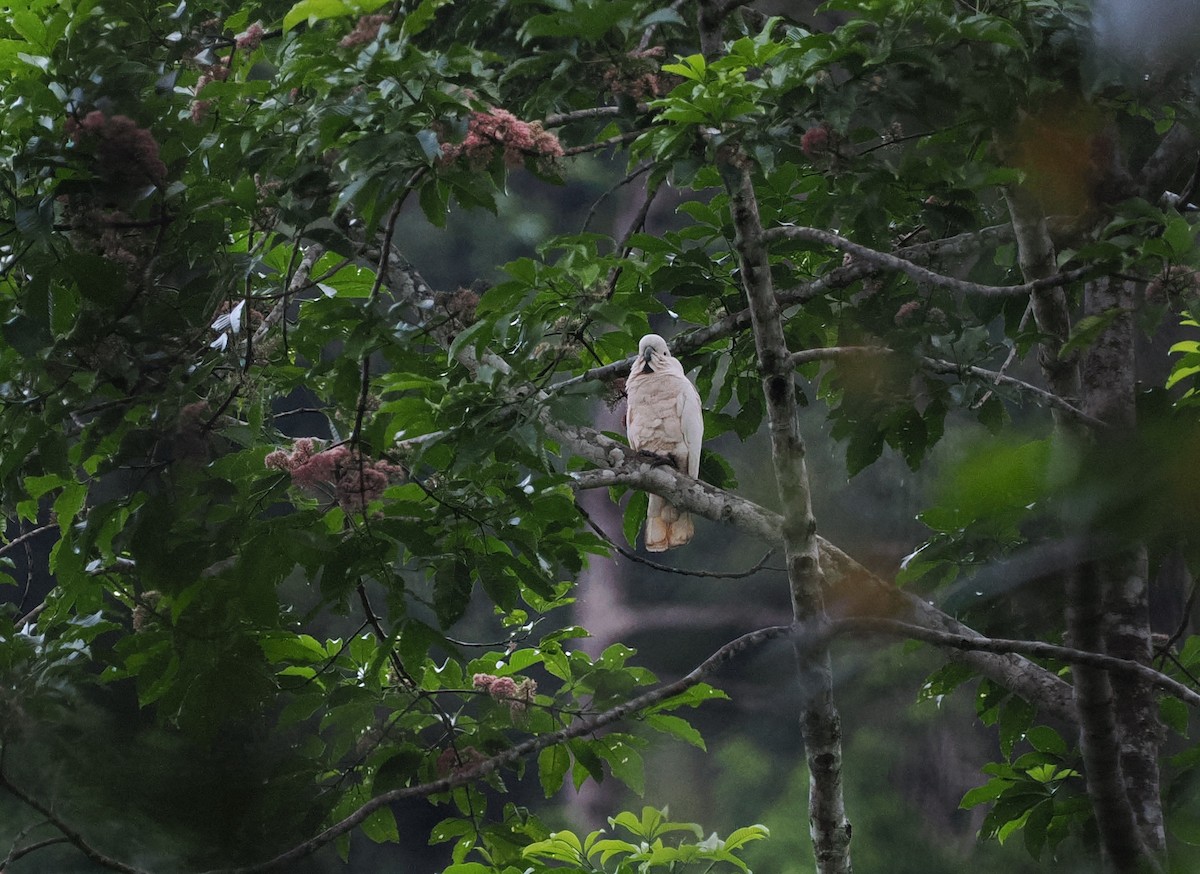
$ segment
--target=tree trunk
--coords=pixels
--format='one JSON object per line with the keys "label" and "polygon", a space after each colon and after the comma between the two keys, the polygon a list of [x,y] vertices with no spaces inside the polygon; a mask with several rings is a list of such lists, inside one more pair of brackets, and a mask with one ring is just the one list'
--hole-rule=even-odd
{"label": "tree trunk", "polygon": [[[717,160],[730,200],[743,287],[748,300],[767,409],[774,471],[783,514],[783,537],[794,615],[796,622],[821,624],[825,617],[818,543],[805,460],[805,446],[799,430],[793,368],[790,362],[779,305],[774,292],[748,158],[736,148],[719,147]],[[831,667],[827,648],[814,651],[798,643],[797,654],[804,704],[800,721],[810,775],[809,824],[819,874],[851,874],[850,844],[851,827],[845,812],[842,785],[841,721],[833,700]]]}
{"label": "tree trunk", "polygon": [[[1115,311],[1119,313],[1091,347],[1083,361],[1084,410],[1111,425],[1113,431],[1098,438],[1121,440],[1136,426],[1133,308],[1136,302],[1136,284],[1126,280],[1104,278],[1088,283],[1085,292],[1085,315],[1099,315]],[[1158,755],[1162,734],[1153,693],[1143,682],[1115,675],[1112,679],[1114,713],[1127,801],[1136,820],[1141,844],[1152,854],[1161,855],[1165,848]],[[1099,559],[1094,591],[1080,594],[1094,599],[1098,594],[1102,612],[1099,618],[1103,649],[1107,654],[1149,664],[1152,656],[1147,558],[1144,547],[1134,547],[1124,552]]]}

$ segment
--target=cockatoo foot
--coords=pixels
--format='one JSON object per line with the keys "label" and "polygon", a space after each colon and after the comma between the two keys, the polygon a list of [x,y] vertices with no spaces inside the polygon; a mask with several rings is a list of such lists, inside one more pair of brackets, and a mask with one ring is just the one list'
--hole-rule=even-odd
{"label": "cockatoo foot", "polygon": [[639,457],[648,460],[656,466],[669,466],[679,469],[673,457],[653,452],[649,450],[639,449],[636,453]]}

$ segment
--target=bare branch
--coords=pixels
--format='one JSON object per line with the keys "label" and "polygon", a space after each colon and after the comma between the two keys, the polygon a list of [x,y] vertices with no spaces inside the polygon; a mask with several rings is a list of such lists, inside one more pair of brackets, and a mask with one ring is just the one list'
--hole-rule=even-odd
{"label": "bare branch", "polygon": [[[624,111],[618,106],[602,106],[588,108],[547,116],[542,122],[542,127],[547,129],[562,126],[577,121],[620,115]],[[638,112],[648,111],[648,107],[643,104],[638,104]]]}
{"label": "bare branch", "polygon": [[1084,665],[1140,679],[1194,707],[1200,707],[1200,693],[1149,666],[1130,660],[1040,641],[979,637],[974,637],[935,630],[890,618],[869,617],[838,619],[830,624],[831,634],[856,633],[882,633],[907,637],[942,647],[994,653],[1016,653],[1028,656],[1052,659],[1075,665]]}
{"label": "bare branch", "polygon": [[1178,121],[1167,133],[1160,142],[1158,147],[1147,160],[1139,172],[1137,180],[1137,190],[1141,196],[1152,203],[1156,202],[1161,194],[1171,183],[1172,178],[1179,174],[1179,167],[1185,161],[1194,160],[1196,153],[1200,148],[1200,132],[1193,129]]}
{"label": "bare branch", "polygon": [[765,569],[776,572],[787,572],[780,568],[766,567],[766,562],[774,555],[775,549],[768,550],[759,561],[745,571],[723,572],[681,569],[642,557],[620,545],[597,524],[580,504],[576,502],[577,509],[591,528],[614,549],[626,559],[652,568],[659,571],[685,576],[713,579],[743,579]]}
{"label": "bare branch", "polygon": [[619,134],[600,141],[567,148],[563,150],[563,156],[568,157],[598,151],[632,141],[642,135],[646,131],[639,129]]}
{"label": "bare branch", "polygon": [[[722,146],[716,149],[716,163],[729,198],[741,284],[748,303],[766,407],[777,493],[784,512],[782,536],[795,622],[825,620],[826,606],[803,436],[800,432],[793,371],[784,330],[784,322],[772,282],[769,256],[750,170],[752,164],[740,147]],[[797,658],[800,687],[805,690],[800,722],[810,777],[808,821],[818,871],[822,874],[848,874],[852,870],[850,849],[851,825],[846,813],[843,788],[841,720],[833,699],[832,666],[827,648]]]}
{"label": "bare branch", "polygon": [[1006,296],[1024,296],[1038,290],[1066,285],[1084,278],[1091,273],[1089,269],[1081,268],[1019,285],[1009,286],[991,286],[958,279],[940,274],[900,257],[866,247],[831,232],[814,228],[795,226],[786,226],[769,229],[764,232],[764,239],[768,242],[776,242],[780,240],[798,240],[825,244],[890,270],[904,273],[917,281],[949,289],[959,293],[993,297]]}
{"label": "bare branch", "polygon": [[925,357],[921,359],[922,367],[936,373],[960,375],[969,374],[999,385],[1007,385],[1032,396],[1053,409],[1064,412],[1080,422],[1100,430],[1108,429],[1106,423],[1088,414],[1058,395],[998,371],[989,370],[973,365],[961,365],[943,360]]}
{"label": "bare branch", "polygon": [[0,789],[5,790],[29,807],[41,814],[47,820],[74,846],[88,859],[101,867],[124,874],[150,874],[143,869],[127,864],[96,849],[83,838],[82,834],[66,823],[53,809],[14,784],[5,772],[0,767]]}
{"label": "bare branch", "polygon": [[304,248],[304,253],[283,294],[253,334],[253,345],[260,345],[272,328],[285,317],[291,296],[307,287],[312,268],[324,253],[324,248],[316,244],[310,244]]}
{"label": "bare branch", "polygon": [[6,555],[10,551],[32,539],[46,532],[57,530],[60,526],[56,523],[41,526],[30,530],[21,534],[17,537],[0,547],[0,556]]}
{"label": "bare branch", "polygon": [[7,866],[30,854],[46,847],[70,842],[64,835],[41,840],[22,847],[14,846],[6,858],[0,861],[0,872],[7,871]]}

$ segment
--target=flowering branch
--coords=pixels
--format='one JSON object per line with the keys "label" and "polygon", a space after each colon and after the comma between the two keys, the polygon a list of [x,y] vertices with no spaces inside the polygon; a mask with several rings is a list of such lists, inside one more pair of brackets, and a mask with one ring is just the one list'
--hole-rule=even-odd
{"label": "flowering branch", "polygon": [[[435,781],[385,792],[369,800],[346,817],[330,826],[321,833],[266,862],[238,868],[212,870],[205,874],[257,874],[276,869],[311,855],[326,845],[352,830],[378,809],[402,800],[444,793],[480,780],[498,770],[546,749],[592,733],[667,701],[697,685],[724,665],[745,652],[791,634],[793,626],[773,626],[747,633],[724,645],[680,679],[652,690],[596,715],[577,719],[565,728],[529,739],[485,760]],[[135,869],[123,868],[133,874],[146,874]]]}

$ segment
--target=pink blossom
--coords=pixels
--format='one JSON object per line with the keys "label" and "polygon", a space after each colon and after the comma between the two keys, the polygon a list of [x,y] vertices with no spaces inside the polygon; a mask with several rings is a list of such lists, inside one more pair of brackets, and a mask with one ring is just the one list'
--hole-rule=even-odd
{"label": "pink blossom", "polygon": [[513,167],[521,165],[526,157],[542,159],[561,157],[565,153],[556,135],[544,130],[539,123],[522,121],[506,110],[494,108],[486,112],[473,112],[469,120],[467,135],[461,143],[442,143],[443,162],[449,163],[463,156],[473,165],[487,165],[498,149],[502,154],[505,166]]}
{"label": "pink blossom", "polygon": [[402,467],[383,460],[369,460],[343,444],[321,451],[314,438],[299,438],[294,442],[292,451],[277,450],[270,453],[264,459],[265,467],[289,472],[294,486],[328,493],[331,489],[339,506],[347,512],[362,511],[369,503],[382,497],[384,491],[390,483],[403,478],[406,474]]}
{"label": "pink blossom", "polygon": [[921,309],[921,302],[914,300],[910,300],[902,305],[898,310],[894,317],[894,321],[896,325],[901,326],[914,322]]}
{"label": "pink blossom", "polygon": [[809,158],[825,153],[830,149],[831,129],[827,122],[820,125],[811,127],[803,134],[800,144],[802,152]]}
{"label": "pink blossom", "polygon": [[236,47],[243,50],[252,51],[260,45],[263,39],[265,32],[261,22],[256,22],[248,27],[246,31],[236,37]]}
{"label": "pink blossom", "polygon": [[371,43],[376,39],[381,26],[389,20],[389,16],[384,14],[377,14],[363,16],[359,18],[354,29],[339,42],[340,47],[348,48]]}
{"label": "pink blossom", "polygon": [[488,689],[489,695],[497,700],[513,698],[517,696],[517,685],[511,677],[501,677],[495,679]]}
{"label": "pink blossom", "polygon": [[128,185],[149,182],[160,185],[166,181],[167,169],[159,155],[159,146],[152,134],[125,115],[107,116],[98,109],[87,114],[81,122],[67,125],[67,132],[73,142],[93,144],[98,173],[111,182]]}

